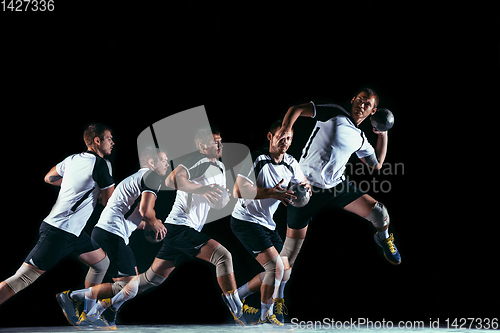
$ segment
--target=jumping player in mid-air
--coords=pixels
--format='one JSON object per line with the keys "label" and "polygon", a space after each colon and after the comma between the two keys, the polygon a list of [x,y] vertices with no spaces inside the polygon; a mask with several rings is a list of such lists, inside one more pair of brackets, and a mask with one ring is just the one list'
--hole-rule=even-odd
{"label": "jumping player in mid-air", "polygon": [[387,131],[372,130],[378,137],[375,149],[368,141],[365,135],[358,127],[365,119],[376,112],[379,101],[379,97],[372,89],[364,88],[354,95],[350,102],[343,105],[335,104],[316,104],[312,102],[291,107],[285,115],[278,137],[282,138],[290,134],[294,124],[299,117],[313,117],[316,122],[307,142],[303,148],[299,164],[306,177],[311,183],[314,195],[306,206],[299,208],[289,205],[287,214],[287,232],[283,250],[281,255],[288,257],[291,268],[299,252],[307,232],[308,225],[315,213],[325,206],[342,208],[366,219],[371,222],[377,231],[374,236],[375,243],[382,248],[385,257],[391,264],[398,265],[401,261],[401,257],[394,243],[394,235],[388,233],[389,223],[389,215],[385,206],[369,195],[362,192],[346,180],[344,173],[346,164],[353,153],[371,168],[378,169],[382,168],[387,151],[388,137]]}
{"label": "jumping player in mid-air", "polygon": [[231,227],[233,232],[255,259],[261,264],[265,271],[238,289],[238,293],[242,299],[260,290],[261,294],[261,314],[258,323],[270,322],[275,325],[282,326],[284,321],[283,310],[284,299],[283,288],[290,275],[290,270],[287,258],[279,256],[283,246],[283,242],[277,231],[273,216],[281,201],[285,206],[296,198],[291,191],[286,189],[290,182],[300,183],[310,188],[308,181],[304,176],[295,158],[286,153],[292,141],[292,136],[286,136],[278,140],[275,134],[281,126],[281,122],[274,122],[267,135],[270,144],[262,150],[252,153],[252,159],[253,163],[243,167],[238,174],[234,187],[233,196],[240,198],[234,208],[231,219]]}
{"label": "jumping player in mid-air", "polygon": [[101,283],[109,265],[109,260],[105,252],[83,230],[99,199],[105,207],[114,190],[114,183],[111,173],[111,164],[104,157],[111,154],[114,144],[111,132],[107,127],[99,124],[92,124],[84,131],[84,140],[88,150],[82,153],[69,156],[50,170],[45,177],[45,182],[61,187],[57,200],[50,213],[43,221],[40,227],[38,241],[21,266],[13,276],[0,283],[0,304],[30,285],[41,275],[70,253],[90,268],[85,280],[85,287],[90,287]]}

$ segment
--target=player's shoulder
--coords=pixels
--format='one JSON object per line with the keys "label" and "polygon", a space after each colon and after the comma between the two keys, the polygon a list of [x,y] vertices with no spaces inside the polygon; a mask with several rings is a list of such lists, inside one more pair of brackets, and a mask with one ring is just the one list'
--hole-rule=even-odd
{"label": "player's shoulder", "polygon": [[268,147],[264,147],[264,146],[251,152],[251,155],[252,159],[254,162],[267,159],[270,159]]}
{"label": "player's shoulder", "polygon": [[336,117],[342,117],[340,118],[351,117],[347,110],[349,109],[348,104],[344,103],[329,102],[319,101],[315,102],[313,101],[316,111],[316,119],[322,121],[326,121]]}
{"label": "player's shoulder", "polygon": [[297,163],[298,165],[298,161],[291,155],[287,153],[285,153],[283,159],[284,162],[290,165]]}

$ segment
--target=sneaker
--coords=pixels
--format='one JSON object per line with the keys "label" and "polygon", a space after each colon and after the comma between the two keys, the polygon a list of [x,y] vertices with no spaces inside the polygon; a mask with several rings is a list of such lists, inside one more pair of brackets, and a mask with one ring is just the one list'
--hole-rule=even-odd
{"label": "sneaker", "polygon": [[275,314],[277,320],[284,324],[284,316],[285,314],[288,315],[287,309],[285,305],[284,300],[283,298],[275,298],[274,310],[274,314]]}
{"label": "sneaker", "polygon": [[387,260],[392,264],[395,265],[399,265],[401,262],[401,257],[394,243],[394,238],[393,234],[390,234],[390,237],[384,240],[380,239],[378,236],[378,232],[374,235],[374,239],[378,246],[380,246],[383,250],[384,255]]}
{"label": "sneaker", "polygon": [[82,312],[76,326],[80,328],[85,327],[102,330],[112,330],[109,325],[107,321],[103,317],[102,315],[98,316],[97,318],[93,318],[91,321],[89,317],[88,318],[85,312]]}
{"label": "sneaker", "polygon": [[253,307],[251,307],[245,304],[244,305],[245,301],[243,298],[242,302],[243,306],[243,315],[244,319],[248,326],[249,325],[253,325],[258,323],[260,316],[260,310]]}
{"label": "sneaker", "polygon": [[78,301],[72,300],[69,296],[71,291],[69,290],[56,294],[56,298],[65,316],[69,323],[75,326],[79,319],[80,315],[79,307],[83,303]]}
{"label": "sneaker", "polygon": [[266,312],[265,320],[263,321],[259,318],[258,324],[270,323],[270,324],[278,326],[284,326],[284,324],[277,319],[275,314],[271,314],[269,309],[267,313]]}
{"label": "sneaker", "polygon": [[245,326],[246,324],[245,319],[243,315],[244,314],[243,310],[243,306],[242,305],[240,317],[239,315],[238,317],[233,311],[232,307],[224,294],[223,292],[222,294],[222,298],[224,302],[230,311],[236,323],[242,326]]}
{"label": "sneaker", "polygon": [[107,322],[110,330],[117,330],[116,324],[117,316],[119,311],[115,311],[110,307],[103,312],[102,316]]}

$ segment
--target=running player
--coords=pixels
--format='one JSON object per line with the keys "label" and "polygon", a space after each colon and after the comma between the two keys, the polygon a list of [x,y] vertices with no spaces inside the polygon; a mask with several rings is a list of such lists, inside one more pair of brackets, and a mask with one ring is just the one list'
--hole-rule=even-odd
{"label": "running player", "polygon": [[[100,245],[110,258],[111,264],[107,275],[113,276],[114,284],[107,283],[72,292],[68,291],[55,295],[68,321],[75,326],[85,326],[91,324],[87,317],[98,317],[102,314],[91,311],[98,299],[110,298],[119,293],[131,279],[138,274],[136,261],[129,244],[129,238],[134,230],[143,228],[146,223],[155,233],[157,239],[163,239],[167,231],[160,219],[156,219],[155,205],[157,194],[161,186],[162,176],[166,175],[169,166],[166,154],[151,147],[147,147],[140,152],[141,169],[118,184],[92,233],[92,238]],[[115,315],[107,317],[109,322],[102,318],[93,321],[92,325],[115,329]],[[82,302],[85,310],[79,314],[79,307]]]}
{"label": "running player", "polygon": [[283,120],[282,127],[277,135],[281,138],[290,135],[293,126],[299,116],[316,118],[316,122],[307,142],[303,149],[299,164],[306,177],[311,183],[314,195],[306,206],[299,208],[288,206],[287,229],[286,237],[281,255],[288,257],[291,268],[299,252],[307,232],[308,225],[315,213],[323,207],[339,207],[363,217],[372,223],[377,231],[374,236],[375,242],[381,247],[386,258],[391,264],[398,265],[401,261],[401,257],[394,243],[394,236],[388,233],[389,221],[389,215],[384,205],[347,182],[344,173],[346,164],[353,153],[371,168],[380,169],[384,162],[387,150],[388,136],[386,131],[382,132],[373,130],[378,137],[375,149],[368,141],[365,135],[358,127],[362,121],[376,112],[379,101],[378,95],[372,90],[367,87],[359,91],[346,105],[309,103],[291,107],[286,114]]}
{"label": "running player", "polygon": [[162,246],[150,268],[131,281],[115,296],[111,300],[111,304],[102,301],[97,303],[97,312],[102,312],[109,306],[113,311],[117,311],[124,302],[135,297],[138,293],[159,285],[166,280],[175,267],[179,259],[186,256],[193,258],[199,258],[215,265],[217,280],[223,293],[223,299],[237,323],[244,325],[245,321],[243,314],[258,311],[242,305],[237,292],[231,253],[222,245],[201,232],[207,217],[211,205],[221,198],[221,190],[212,186],[217,184],[225,187],[226,181],[224,164],[218,160],[222,155],[222,144],[220,132],[202,128],[196,135],[195,142],[198,152],[189,155],[185,161],[178,165],[168,177],[165,182],[167,186],[177,189],[176,198],[172,209],[165,222],[168,231]]}
{"label": "running player", "polygon": [[83,153],[71,155],[52,168],[45,177],[45,182],[61,187],[57,200],[50,213],[43,221],[40,227],[38,241],[14,276],[0,283],[0,304],[30,285],[42,274],[53,266],[64,257],[70,254],[74,255],[90,268],[85,280],[85,287],[90,287],[101,283],[109,264],[109,260],[106,254],[83,230],[98,201],[105,206],[114,190],[114,183],[111,173],[111,164],[104,157],[111,154],[114,144],[111,132],[108,127],[98,124],[92,124],[84,131],[84,140],[88,150]]}
{"label": "running player", "polygon": [[[240,198],[234,208],[231,219],[231,227],[233,232],[254,258],[261,264],[265,271],[237,290],[242,300],[259,290],[261,291],[261,311],[260,318],[257,323],[269,322],[272,324],[282,326],[284,321],[282,308],[283,302],[283,289],[279,287],[282,281],[287,282],[290,272],[287,258],[279,255],[283,247],[283,242],[277,231],[273,216],[281,201],[285,206],[296,198],[291,191],[286,189],[290,182],[303,184],[310,190],[310,186],[303,174],[296,159],[286,152],[292,141],[292,133],[278,140],[276,133],[281,126],[281,122],[275,122],[271,127],[267,136],[269,143],[267,147],[252,154],[253,164],[242,168],[236,180],[233,192],[234,196]],[[278,308],[273,310],[273,305]]]}

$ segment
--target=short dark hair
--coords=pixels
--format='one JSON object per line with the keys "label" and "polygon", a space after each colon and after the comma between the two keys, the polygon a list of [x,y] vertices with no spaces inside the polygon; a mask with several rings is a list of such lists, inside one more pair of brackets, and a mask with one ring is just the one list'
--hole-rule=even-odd
{"label": "short dark hair", "polygon": [[377,108],[379,103],[379,96],[373,89],[365,87],[358,90],[353,97],[357,97],[361,92],[365,92],[370,98],[373,97],[375,98],[375,103],[374,108]]}
{"label": "short dark hair", "polygon": [[213,140],[213,135],[220,135],[220,131],[218,127],[217,127],[213,125],[209,128],[200,128],[197,132],[195,136],[195,141],[196,149],[199,149],[199,143],[206,143]]}
{"label": "short dark hair", "polygon": [[109,130],[111,133],[111,129],[107,126],[102,124],[96,123],[91,123],[84,132],[83,138],[85,143],[87,147],[90,147],[94,142],[95,137],[99,137],[100,140],[104,140],[104,134],[106,130]]}
{"label": "short dark hair", "polygon": [[159,156],[160,150],[150,146],[148,146],[140,151],[139,156],[141,167],[143,166],[147,166],[148,164],[149,159],[154,159],[155,163],[156,164],[159,158]]}

